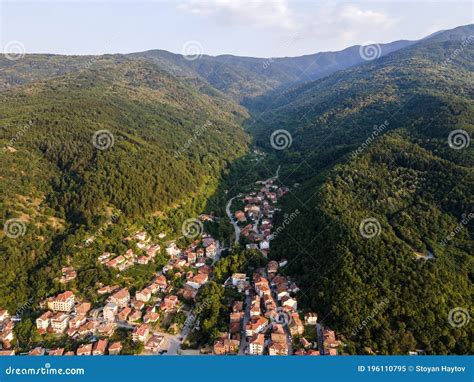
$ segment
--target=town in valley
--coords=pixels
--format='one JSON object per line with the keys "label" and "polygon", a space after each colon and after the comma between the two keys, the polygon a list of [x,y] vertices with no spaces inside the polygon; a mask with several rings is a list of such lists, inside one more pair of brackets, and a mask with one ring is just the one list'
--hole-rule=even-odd
{"label": "town in valley", "polygon": [[[320,323],[316,312],[309,311],[300,306],[298,297],[301,292],[295,281],[284,273],[287,259],[269,259],[274,231],[273,221],[279,198],[289,192],[288,188],[277,185],[278,171],[276,176],[264,181],[257,181],[251,191],[239,194],[228,201],[226,211],[234,230],[232,241],[264,259],[265,266],[245,269],[229,275],[220,286],[234,295],[228,317],[228,330],[220,333],[209,343],[192,348],[186,340],[199,326],[199,310],[203,307],[195,303],[203,287],[214,278],[213,270],[225,252],[232,253],[232,248],[222,248],[222,243],[203,231],[188,246],[180,248],[175,240],[164,242],[166,235],[161,233],[158,238],[161,244],[155,242],[146,231],[137,231],[132,236],[123,238],[123,244],[132,244],[122,255],[106,252],[97,254],[97,264],[121,272],[153,262],[157,253],[164,252],[168,260],[143,289],[132,290],[119,284],[108,285],[98,284],[95,291],[99,302],[93,303],[81,297],[80,292],[67,289],[67,285],[77,277],[77,271],[69,264],[63,267],[59,282],[66,287],[63,292],[45,299],[38,304],[39,310],[34,312],[36,329],[39,338],[38,345],[21,354],[15,347],[15,324],[21,320],[21,312],[10,312],[0,308],[0,327],[1,355],[106,355],[133,354],[179,355],[192,354],[237,355],[339,355],[342,344],[334,331]],[[60,343],[65,337],[67,345],[52,348],[40,345],[46,336]],[[216,219],[211,215],[200,215],[199,221]],[[137,247],[141,254],[135,253]]]}

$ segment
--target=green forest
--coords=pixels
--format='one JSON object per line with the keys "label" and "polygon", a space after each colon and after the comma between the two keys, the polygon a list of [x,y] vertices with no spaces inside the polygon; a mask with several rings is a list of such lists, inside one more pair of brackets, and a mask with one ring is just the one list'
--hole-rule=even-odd
{"label": "green forest", "polygon": [[[225,215],[226,200],[248,190],[255,180],[270,178],[281,165],[279,182],[291,191],[279,201],[274,227],[278,227],[296,209],[301,212],[271,243],[271,258],[289,260],[281,272],[292,277],[300,288],[298,303],[303,311],[317,311],[321,321],[337,331],[350,354],[405,354],[416,349],[429,354],[473,354],[474,336],[472,324],[457,328],[449,324],[450,311],[459,307],[468,309],[472,319],[474,232],[471,218],[474,204],[474,151],[469,139],[474,134],[474,45],[464,43],[474,36],[473,24],[438,33],[418,42],[401,41],[382,45],[380,59],[364,62],[357,47],[302,57],[277,59],[265,68],[265,59],[230,56],[206,57],[192,62],[179,55],[159,50],[125,55],[82,56],[27,55],[17,62],[0,55],[0,181],[2,230],[0,234],[0,307],[26,316],[16,329],[20,343],[29,345],[37,340],[33,324],[39,300],[67,289],[97,305],[103,302],[95,292],[97,285],[115,282],[134,290],[142,288],[168,259],[163,252],[150,264],[137,266],[119,274],[97,262],[97,256],[106,251],[120,253],[127,249],[122,239],[144,228],[162,248],[171,239],[181,237],[181,222],[207,212],[217,219],[205,223],[206,231],[227,244],[233,230]],[[200,290],[198,298],[200,328],[189,345],[210,343],[227,327],[231,301],[245,298],[221,286],[233,272],[251,272],[267,261],[256,253],[236,246],[215,265],[213,280]],[[293,140],[285,150],[274,150],[270,136],[277,129],[286,130]],[[58,282],[62,267],[72,264],[79,274],[68,286]],[[316,57],[321,64],[311,68],[305,81],[299,78],[300,66],[310,65]],[[463,147],[453,147],[452,131],[463,131]],[[368,219],[373,223],[370,238],[362,235],[362,223]],[[383,303],[362,329],[354,330]],[[138,351],[128,342],[127,353]],[[92,236],[92,245],[84,244]]]}
{"label": "green forest", "polygon": [[[163,231],[179,236],[182,222],[203,212],[207,199],[215,193],[224,170],[235,159],[245,154],[249,140],[239,125],[247,112],[221,94],[206,95],[184,81],[180,81],[150,62],[105,58],[90,68],[46,80],[29,82],[21,86],[0,93],[0,138],[3,146],[0,188],[3,196],[1,204],[3,224],[12,219],[21,219],[24,235],[16,237],[3,236],[0,246],[3,268],[0,289],[0,305],[14,311],[33,296],[35,302],[61,289],[55,280],[69,257],[78,270],[77,291],[86,291],[98,281],[108,282],[115,276],[97,264],[97,256],[105,250],[120,251],[127,249],[120,243],[129,226],[144,227],[156,238]],[[114,143],[105,150],[97,149],[93,143],[94,132],[103,130],[110,131]],[[109,228],[92,247],[83,248],[84,240],[105,225]],[[113,225],[107,224],[114,213],[119,216]],[[136,279],[136,285],[144,284]],[[92,293],[84,292],[90,298]]]}
{"label": "green forest", "polygon": [[[473,213],[474,161],[472,146],[455,151],[448,145],[450,131],[462,129],[472,136],[474,131],[473,74],[474,51],[471,46],[456,54],[463,36],[453,39],[441,35],[399,51],[373,62],[306,85],[288,94],[289,102],[272,111],[255,129],[261,143],[269,148],[268,132],[274,124],[290,131],[293,139],[292,146],[278,154],[278,161],[285,164],[281,182],[287,185],[300,184],[284,201],[284,212],[299,209],[302,213],[274,240],[271,257],[290,259],[285,272],[296,276],[304,292],[301,297],[307,307],[319,312],[326,322],[347,338],[348,352],[360,354],[404,354],[415,348],[430,354],[472,354],[474,339],[471,325],[456,329],[447,320],[452,309],[472,306],[473,288],[473,226],[466,217]],[[377,234],[369,239],[360,235],[360,223],[367,218],[377,220]],[[361,331],[352,332],[386,298],[387,303]],[[456,235],[450,241],[445,238],[455,231]],[[467,36],[472,26],[463,31]],[[447,66],[445,60],[454,57]]]}

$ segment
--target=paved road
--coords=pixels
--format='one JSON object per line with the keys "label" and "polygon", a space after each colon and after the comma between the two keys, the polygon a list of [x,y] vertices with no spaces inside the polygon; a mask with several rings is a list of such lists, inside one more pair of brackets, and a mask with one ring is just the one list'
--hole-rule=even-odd
{"label": "paved road", "polygon": [[293,355],[292,338],[289,328],[287,324],[285,324],[284,327],[284,329],[286,333],[287,337],[287,341],[288,355]]}
{"label": "paved road", "polygon": [[270,180],[275,180],[279,178],[279,173],[281,166],[279,165],[276,172],[275,176],[271,177],[264,181],[265,183],[269,181]]}
{"label": "paved road", "polygon": [[240,229],[238,226],[237,221],[235,221],[230,210],[230,207],[232,203],[233,199],[237,198],[236,197],[232,197],[228,202],[226,206],[226,213],[227,215],[234,227],[235,235],[235,242],[236,244],[239,242],[240,236]]}
{"label": "paved road", "polygon": [[[191,322],[188,324],[183,326],[181,332],[175,335],[172,335],[168,333],[162,333],[168,341],[169,346],[168,346],[166,355],[175,355],[182,354],[183,350],[181,349],[181,345],[189,334],[195,322]],[[226,249],[220,246],[220,242],[216,240],[217,248],[216,255],[213,261],[213,265],[220,259],[222,250]],[[192,310],[188,314],[188,318],[193,314],[194,310]]]}
{"label": "paved road", "polygon": [[[166,338],[168,346],[167,347],[167,353],[164,355],[177,355],[182,354],[181,345],[189,334],[191,329],[195,323],[190,321],[188,325],[184,325],[180,333],[174,335],[167,333],[160,333]],[[188,313],[188,317],[194,312],[192,311]]]}
{"label": "paved road", "polygon": [[165,338],[168,346],[164,348],[167,348],[167,352],[163,354],[165,355],[178,355],[180,350],[180,346],[181,344],[179,340],[180,335],[172,335],[168,333],[159,333],[162,334]]}
{"label": "paved road", "polygon": [[246,295],[245,301],[244,306],[245,306],[244,317],[242,325],[241,340],[241,341],[238,354],[241,355],[245,355],[245,350],[247,346],[247,338],[245,334],[245,330],[246,326],[249,321],[250,317],[250,307],[251,299],[250,295]]}
{"label": "paved road", "polygon": [[221,247],[220,243],[221,242],[217,240],[216,242],[217,246],[216,254],[213,260],[212,265],[215,265],[216,262],[219,261],[222,254],[222,251],[228,249],[224,247]]}
{"label": "paved road", "polygon": [[321,324],[317,323],[316,327],[316,331],[318,344],[318,349],[321,353],[323,350],[323,328]]}
{"label": "paved road", "polygon": [[[288,350],[288,355],[293,355],[292,338],[291,333],[290,331],[287,323],[282,324],[286,335],[287,348]],[[278,300],[276,292],[274,288],[275,287],[271,287],[271,295],[277,307],[281,307],[281,306]],[[266,274],[267,278],[268,280],[268,274]],[[285,323],[286,321],[290,321],[285,319]]]}

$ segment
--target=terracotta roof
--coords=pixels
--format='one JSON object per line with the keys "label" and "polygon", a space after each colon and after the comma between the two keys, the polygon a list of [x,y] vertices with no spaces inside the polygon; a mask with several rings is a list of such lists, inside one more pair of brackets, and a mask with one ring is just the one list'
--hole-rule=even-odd
{"label": "terracotta roof", "polygon": [[77,355],[84,354],[90,354],[92,351],[92,344],[84,344],[79,346],[76,352]]}
{"label": "terracotta roof", "polygon": [[120,290],[111,296],[114,298],[117,299],[122,299],[130,296],[128,289],[124,288]]}
{"label": "terracotta roof", "polygon": [[65,302],[72,297],[74,297],[74,295],[72,291],[64,291],[66,292],[57,295],[55,299],[55,301]]}
{"label": "terracotta roof", "polygon": [[197,275],[193,277],[192,281],[198,283],[198,284],[202,284],[208,281],[208,275],[206,274],[197,274]]}
{"label": "terracotta roof", "polygon": [[94,346],[94,352],[98,352],[105,353],[106,349],[107,349],[108,341],[107,339],[101,339],[95,343]]}
{"label": "terracotta roof", "polygon": [[109,347],[109,351],[115,351],[120,350],[122,349],[122,345],[120,341],[115,342],[111,343]]}
{"label": "terracotta roof", "polygon": [[255,335],[250,338],[249,343],[252,344],[263,346],[264,346],[264,343],[265,339],[264,335],[260,333]]}

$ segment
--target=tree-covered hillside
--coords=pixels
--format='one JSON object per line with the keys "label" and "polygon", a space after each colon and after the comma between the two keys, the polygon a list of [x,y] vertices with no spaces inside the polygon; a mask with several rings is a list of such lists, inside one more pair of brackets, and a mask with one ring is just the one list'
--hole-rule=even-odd
{"label": "tree-covered hillside", "polygon": [[[125,62],[129,59],[145,59],[153,62],[176,77],[180,77],[188,81],[208,84],[216,91],[221,91],[235,100],[244,102],[245,106],[256,107],[265,102],[275,89],[278,93],[283,88],[325,77],[337,71],[361,64],[365,62],[359,51],[361,46],[353,46],[340,51],[319,53],[297,57],[261,58],[241,57],[229,55],[209,56],[200,51],[194,56],[187,57],[161,50],[154,50],[123,55],[83,56],[65,56],[40,54],[28,55],[20,60],[12,61],[0,55],[0,90],[33,81],[42,80],[88,68],[95,67],[104,61],[113,59],[117,62]],[[397,41],[379,45],[379,51],[375,53],[380,57],[413,44],[411,41]],[[256,97],[260,98],[252,101]]]}
{"label": "tree-covered hillside", "polygon": [[[1,261],[4,265],[0,293],[0,306],[10,307],[29,298],[31,281],[40,268],[50,265],[58,254],[63,243],[74,237],[75,232],[96,226],[110,217],[111,212],[120,211],[122,219],[142,219],[196,198],[201,200],[215,191],[222,170],[232,161],[245,153],[248,140],[239,123],[247,116],[245,110],[217,92],[205,94],[187,83],[175,78],[152,63],[141,60],[103,59],[92,67],[41,81],[35,81],[0,92],[0,133],[2,164],[0,176],[2,226],[10,219],[20,219],[26,234],[17,238],[14,232],[2,231]],[[181,207],[194,216],[201,212],[195,204]]]}
{"label": "tree-covered hillside", "polygon": [[463,354],[472,352],[473,334],[472,325],[457,327],[449,324],[453,311],[460,308],[469,311],[472,305],[474,252],[472,215],[474,203],[474,154],[469,141],[474,132],[473,25],[443,33],[368,64],[337,73],[325,79],[307,84],[287,94],[288,102],[282,101],[278,107],[260,118],[253,127],[261,144],[271,150],[270,134],[277,129],[285,129],[291,134],[292,144],[284,150],[275,150],[283,167],[281,181],[285,184],[301,183],[286,200],[284,211],[300,210],[301,214],[273,241],[272,252],[275,257],[290,259],[286,272],[298,276],[306,306],[319,312],[323,321],[332,325],[347,338],[350,352],[404,353],[420,348],[430,353],[450,353]]}
{"label": "tree-covered hillside", "polygon": [[[0,307],[14,311],[29,300],[36,302],[65,288],[57,280],[61,267],[71,262],[79,272],[71,287],[93,302],[96,283],[116,283],[117,274],[96,262],[100,252],[126,252],[122,238],[143,227],[155,237],[162,231],[175,234],[184,219],[206,211],[224,215],[225,202],[255,180],[272,175],[281,164],[279,182],[291,188],[273,225],[285,227],[271,243],[271,256],[290,260],[282,272],[292,275],[301,289],[298,302],[303,310],[317,311],[320,321],[336,329],[352,353],[406,353],[417,348],[430,353],[473,353],[474,336],[471,325],[453,325],[453,312],[472,312],[473,280],[474,153],[471,138],[474,132],[474,25],[439,33],[416,43],[401,41],[378,46],[377,59],[365,61],[358,47],[300,57],[267,59],[229,56],[188,57],[157,50],[126,55],[84,56],[28,55],[14,62],[0,55],[0,168],[1,216],[4,229],[0,236]],[[155,264],[125,271],[120,281],[131,288],[143,287],[164,260],[159,257]],[[108,232],[87,248],[83,241],[106,224]],[[221,220],[211,226],[220,235],[230,228]],[[297,209],[301,213],[289,224],[283,223],[286,215]],[[251,155],[249,131],[260,150]]]}
{"label": "tree-covered hillside", "polygon": [[[340,51],[332,52],[323,52],[297,57],[257,58],[251,57],[241,57],[229,55],[211,56],[202,54],[188,57],[160,50],[155,50],[131,54],[131,57],[145,58],[154,61],[175,75],[188,78],[198,77],[248,107],[257,109],[267,101],[269,97],[277,95],[285,88],[301,83],[325,77],[337,71],[361,64],[366,62],[360,53],[360,46],[353,46]],[[396,41],[391,43],[378,45],[377,55],[381,57],[395,51],[411,45],[412,41]],[[299,38],[295,36],[291,38]]]}

